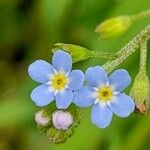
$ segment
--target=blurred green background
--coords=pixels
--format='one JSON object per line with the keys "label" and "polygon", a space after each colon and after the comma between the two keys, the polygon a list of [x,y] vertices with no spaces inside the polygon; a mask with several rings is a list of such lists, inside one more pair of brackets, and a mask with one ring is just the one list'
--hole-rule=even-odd
{"label": "blurred green background", "polygon": [[[37,59],[44,59],[50,62],[51,56],[51,49],[55,43],[59,42],[77,44],[93,50],[108,51],[113,52],[117,51],[127,43],[147,25],[150,23],[150,17],[144,18],[134,23],[128,31],[122,36],[118,38],[109,40],[98,40],[98,35],[94,31],[96,26],[101,22],[107,18],[120,15],[133,14],[145,10],[150,9],[150,0],[0,0],[0,150],[81,150],[146,150],[150,149],[150,114],[143,116],[137,114],[133,114],[128,118],[124,119],[115,117],[114,115],[112,124],[106,129],[100,129],[91,124],[90,117],[90,109],[83,109],[84,116],[80,125],[72,137],[68,139],[66,143],[58,145],[52,144],[44,134],[36,129],[36,125],[34,121],[34,114],[37,110],[37,108],[31,100],[30,97],[30,92],[37,84],[31,80],[27,74],[27,69],[28,65]],[[139,56],[139,52],[137,51],[122,65],[118,68],[127,68],[133,79],[138,71]],[[84,70],[88,67],[98,64],[102,64],[107,60],[93,59],[88,60],[74,65],[74,68],[79,68]],[[150,60],[148,60],[148,72],[150,76]],[[150,53],[148,50],[148,59],[150,59]],[[148,44],[148,49],[150,49],[150,41]]]}

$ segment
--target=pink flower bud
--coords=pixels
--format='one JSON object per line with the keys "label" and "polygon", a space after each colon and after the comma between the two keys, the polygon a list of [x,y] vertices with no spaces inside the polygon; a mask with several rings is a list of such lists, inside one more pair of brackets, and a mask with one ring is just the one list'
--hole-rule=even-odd
{"label": "pink flower bud", "polygon": [[53,125],[56,126],[54,127],[60,130],[66,130],[72,125],[73,121],[73,117],[69,112],[65,112],[61,110],[54,112],[52,116]]}
{"label": "pink flower bud", "polygon": [[50,121],[50,117],[43,116],[43,110],[38,112],[35,114],[35,119],[38,124],[44,126]]}

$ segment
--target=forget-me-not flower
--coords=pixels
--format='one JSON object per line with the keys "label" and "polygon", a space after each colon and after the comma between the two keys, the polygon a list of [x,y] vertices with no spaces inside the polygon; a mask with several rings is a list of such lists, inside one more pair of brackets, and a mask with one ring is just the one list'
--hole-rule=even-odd
{"label": "forget-me-not flower", "polygon": [[58,109],[66,109],[71,103],[73,99],[73,95],[75,90],[79,90],[82,86],[84,81],[84,76],[83,72],[79,70],[75,70],[71,71],[72,67],[72,60],[71,56],[67,53],[61,50],[57,50],[54,54],[52,58],[52,65],[47,62],[43,60],[38,60],[31,64],[28,69],[28,72],[30,76],[33,80],[38,82],[42,84],[40,85],[33,90],[31,94],[31,99],[35,102],[37,106],[42,106],[40,107],[47,105],[53,101],[56,100],[56,105]]}
{"label": "forget-me-not flower", "polygon": [[103,68],[99,66],[95,66],[97,67],[91,67],[87,70],[85,74],[85,78],[88,84],[88,86],[81,89],[75,92],[74,96],[74,100],[73,100],[75,104],[81,107],[87,107],[92,106],[91,118],[92,122],[92,123],[101,128],[105,128],[106,127],[110,124],[112,119],[113,113],[118,116],[121,117],[126,117],[130,115],[134,110],[135,108],[135,104],[131,97],[122,92],[130,83],[131,82],[131,78],[126,70],[122,69],[121,69],[114,71],[108,78],[107,74]]}

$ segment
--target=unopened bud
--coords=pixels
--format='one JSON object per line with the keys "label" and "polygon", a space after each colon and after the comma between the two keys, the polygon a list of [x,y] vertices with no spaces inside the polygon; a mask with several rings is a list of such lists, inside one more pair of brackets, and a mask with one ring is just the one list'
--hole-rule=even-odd
{"label": "unopened bud", "polygon": [[121,35],[126,31],[127,31],[130,26],[132,23],[131,18],[128,16],[121,16],[117,17],[108,19],[97,26],[95,32],[100,33],[100,38],[104,39],[108,39],[113,37],[117,37]]}
{"label": "unopened bud", "polygon": [[142,114],[146,114],[148,110],[149,106],[150,94],[150,86],[149,79],[146,73],[146,71],[142,70],[144,71],[140,71],[137,75],[135,79],[132,87],[130,91],[130,96],[135,100],[136,106],[136,110]]}
{"label": "unopened bud", "polygon": [[65,112],[61,110],[57,111],[52,114],[52,119],[53,125],[54,125],[56,129],[62,130],[66,130],[69,129],[70,125],[71,126],[73,122],[73,117],[70,112]]}
{"label": "unopened bud", "polygon": [[35,121],[36,121],[38,125],[45,126],[48,124],[51,118],[50,116],[46,116],[46,113],[45,115],[44,110],[41,110],[35,114]]}
{"label": "unopened bud", "polygon": [[89,58],[90,58],[91,51],[83,47],[77,45],[69,44],[68,44],[59,43],[55,44],[55,46],[59,47],[55,49],[55,48],[51,50],[54,52],[58,49],[58,48],[63,50],[67,52],[72,56],[73,60],[73,62],[77,62],[85,60]]}
{"label": "unopened bud", "polygon": [[58,43],[54,45],[58,47],[53,49],[52,50],[53,53],[57,51],[59,49],[61,49],[69,53],[72,57],[74,63],[81,61],[88,60],[86,59],[93,58],[101,58],[111,60],[115,59],[117,57],[116,54],[115,54],[108,52],[95,51],[86,49],[86,48],[76,45],[70,44],[69,44]]}

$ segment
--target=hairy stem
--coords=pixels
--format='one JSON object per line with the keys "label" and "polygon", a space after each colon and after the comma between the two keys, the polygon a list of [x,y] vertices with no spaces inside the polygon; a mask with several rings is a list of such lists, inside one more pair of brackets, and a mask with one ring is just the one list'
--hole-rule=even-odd
{"label": "hairy stem", "polygon": [[132,40],[120,50],[117,53],[117,58],[115,60],[111,61],[107,61],[103,66],[107,71],[107,72],[111,72],[113,70],[120,64],[124,61],[132,54],[136,51],[137,48],[139,48],[139,46],[142,41],[147,39],[147,41],[150,37],[150,25],[149,25],[143,29],[137,36],[132,39],[134,40]]}
{"label": "hairy stem", "polygon": [[146,72],[146,68],[147,54],[147,40],[143,41],[142,41],[140,45],[140,70],[145,70]]}
{"label": "hairy stem", "polygon": [[143,11],[141,12],[131,16],[131,19],[134,21],[141,19],[144,17],[146,17],[150,16],[150,9],[149,9],[145,11]]}
{"label": "hairy stem", "polygon": [[96,58],[100,57],[98,58],[104,58],[109,60],[113,60],[117,58],[117,55],[109,52],[93,51],[90,51],[90,57],[98,57]]}

